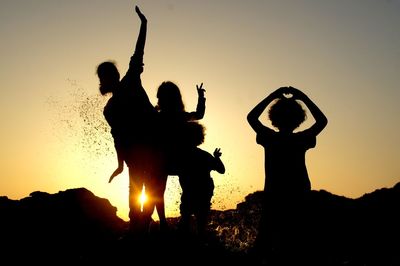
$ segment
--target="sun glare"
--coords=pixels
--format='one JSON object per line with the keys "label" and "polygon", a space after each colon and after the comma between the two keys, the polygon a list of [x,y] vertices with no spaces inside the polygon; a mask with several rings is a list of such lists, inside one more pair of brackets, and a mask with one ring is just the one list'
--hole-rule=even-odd
{"label": "sun glare", "polygon": [[143,207],[146,201],[147,201],[147,197],[145,191],[145,186],[143,186],[141,195],[139,197],[139,201],[141,205],[141,210],[143,213]]}

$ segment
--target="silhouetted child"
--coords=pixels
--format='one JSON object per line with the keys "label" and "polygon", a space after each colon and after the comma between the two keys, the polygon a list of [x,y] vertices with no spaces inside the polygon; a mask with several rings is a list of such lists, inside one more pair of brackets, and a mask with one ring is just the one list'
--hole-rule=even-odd
{"label": "silhouetted child", "polygon": [[190,230],[191,215],[195,215],[197,227],[197,232],[200,237],[203,237],[205,232],[209,214],[211,207],[211,201],[214,189],[214,183],[210,174],[213,169],[221,174],[225,173],[225,168],[223,163],[220,158],[221,153],[219,148],[215,149],[213,155],[197,147],[204,142],[204,128],[199,122],[187,122],[184,129],[185,135],[184,139],[186,147],[184,150],[184,164],[179,176],[179,180],[182,190],[180,209],[181,217],[179,226],[181,231],[188,233]]}
{"label": "silhouetted child", "polygon": [[170,81],[165,81],[160,84],[157,93],[158,102],[156,107],[158,111],[160,124],[160,130],[158,133],[160,136],[162,149],[164,153],[166,161],[166,170],[163,176],[157,180],[156,190],[155,193],[157,210],[160,218],[160,225],[162,230],[168,228],[165,217],[164,194],[166,187],[168,175],[179,175],[179,169],[182,164],[182,156],[185,156],[182,151],[183,139],[184,137],[183,128],[187,121],[195,121],[203,118],[205,111],[205,99],[204,94],[205,90],[202,83],[200,86],[196,85],[198,96],[198,100],[196,110],[191,112],[186,111],[184,105],[179,87],[174,83]]}
{"label": "silhouetted child", "polygon": [[[305,156],[307,150],[316,146],[316,136],[327,126],[327,119],[317,106],[301,91],[292,87],[281,87],[265,98],[248,113],[247,120],[257,134],[256,142],[265,148],[265,175],[263,208],[259,231],[256,242],[256,248],[261,248],[265,252],[280,252],[285,241],[284,249],[293,250],[300,248],[301,243],[295,242],[303,240],[294,236],[305,229],[301,227],[302,219],[305,215],[303,212],[308,194],[311,189],[311,185],[306,167]],[[313,115],[315,122],[311,127],[302,131],[294,132],[306,119],[306,113],[298,101],[302,101]],[[278,132],[260,123],[259,117],[272,102],[274,102],[269,111],[269,119]],[[294,247],[287,247],[289,243],[300,246]]]}
{"label": "silhouetted child", "polygon": [[125,162],[129,170],[129,209],[130,227],[136,231],[146,232],[149,224],[154,207],[150,196],[150,199],[141,210],[139,199],[143,186],[146,186],[146,191],[151,192],[151,187],[148,185],[150,180],[155,178],[160,174],[161,168],[160,164],[161,160],[156,141],[157,123],[158,114],[154,107],[149,100],[148,96],[142,85],[141,78],[141,74],[143,71],[143,59],[147,28],[147,20],[136,5],[135,10],[141,22],[139,34],[136,42],[135,51],[131,58],[128,69],[125,75],[120,81],[120,74],[115,64],[110,61],[103,62],[97,68],[97,74],[100,81],[100,91],[102,95],[112,94],[103,111],[105,118],[110,126],[118,161],[118,167],[111,175],[109,182],[123,171]]}

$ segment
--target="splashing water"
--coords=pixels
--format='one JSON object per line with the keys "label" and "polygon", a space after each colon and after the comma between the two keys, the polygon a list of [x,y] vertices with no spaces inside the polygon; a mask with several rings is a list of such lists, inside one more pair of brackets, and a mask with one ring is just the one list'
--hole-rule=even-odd
{"label": "splashing water", "polygon": [[77,145],[65,145],[82,151],[88,156],[90,160],[98,159],[106,155],[112,155],[114,152],[113,141],[109,127],[103,116],[102,112],[108,98],[104,97],[99,94],[89,94],[81,87],[77,85],[76,81],[68,79],[67,81],[70,86],[69,94],[61,99],[53,97],[49,97],[46,102],[53,115],[53,130],[62,142],[71,142]]}
{"label": "splashing water", "polygon": [[[112,136],[110,132],[110,128],[103,115],[103,109],[109,98],[103,96],[98,93],[90,93],[86,90],[77,84],[76,80],[67,79],[68,88],[66,97],[59,98],[55,97],[48,97],[46,102],[53,116],[53,130],[65,149],[70,149],[74,155],[78,151],[84,154],[82,159],[84,165],[103,164],[104,160],[108,160],[115,157],[115,151]],[[215,186],[214,195],[212,199],[212,207],[222,211],[232,207],[226,205],[226,198],[234,199],[235,198],[239,199],[242,192],[240,188],[235,184],[237,180],[226,172],[221,183],[220,177],[215,178]],[[166,191],[164,196],[167,216],[175,217],[179,216],[179,209],[181,190],[178,180],[176,176],[169,176]],[[243,228],[237,226],[235,227],[216,227],[218,234],[234,247],[239,248],[246,244],[237,244],[241,241],[244,243],[251,242],[251,240],[237,240],[245,238],[251,238],[252,233],[244,233]],[[97,175],[98,167],[93,167],[92,171]]]}

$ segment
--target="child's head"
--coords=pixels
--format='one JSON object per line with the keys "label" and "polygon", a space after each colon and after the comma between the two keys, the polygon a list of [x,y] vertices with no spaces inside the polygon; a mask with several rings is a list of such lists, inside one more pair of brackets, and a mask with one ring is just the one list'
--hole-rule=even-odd
{"label": "child's head", "polygon": [[165,81],[158,87],[157,96],[158,100],[157,107],[159,110],[168,111],[184,111],[184,106],[180,90],[178,86],[174,83],[170,81]]}
{"label": "child's head", "polygon": [[204,142],[205,134],[205,129],[203,125],[195,121],[188,121],[190,122],[186,122],[184,132],[184,137],[186,141],[187,145],[189,145],[189,147],[194,147],[198,146]]}
{"label": "child's head", "polygon": [[306,119],[306,113],[299,102],[292,98],[281,97],[271,107],[269,111],[269,118],[273,126],[277,128],[282,132],[292,132],[303,123]]}
{"label": "child's head", "polygon": [[104,95],[108,93],[112,93],[117,86],[119,82],[120,76],[119,72],[114,62],[108,61],[101,63],[97,68],[97,74],[100,81],[100,85],[99,89],[101,94]]}

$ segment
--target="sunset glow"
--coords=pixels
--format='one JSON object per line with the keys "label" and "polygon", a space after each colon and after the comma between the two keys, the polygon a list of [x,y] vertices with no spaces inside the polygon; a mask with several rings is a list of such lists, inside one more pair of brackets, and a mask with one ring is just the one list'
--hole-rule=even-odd
{"label": "sunset glow", "polygon": [[[246,119],[248,112],[266,96],[278,87],[291,86],[301,89],[319,106],[329,120],[328,125],[318,137],[316,147],[307,152],[306,161],[312,188],[354,198],[383,187],[391,187],[400,181],[400,118],[400,79],[400,1],[358,0],[349,1],[315,0],[227,0],[107,1],[101,0],[79,1],[63,1],[45,0],[25,1],[3,0],[0,9],[0,34],[2,41],[0,52],[0,123],[2,127],[0,134],[0,195],[15,199],[26,197],[33,191],[55,192],[77,187],[85,187],[98,196],[109,199],[123,219],[128,220],[129,179],[127,166],[110,184],[108,180],[118,164],[110,129],[102,113],[108,98],[99,94],[99,81],[95,72],[98,64],[107,60],[115,61],[121,74],[125,74],[133,52],[140,22],[133,9],[137,4],[148,19],[148,27],[142,83],[152,104],[157,104],[156,91],[161,82],[171,80],[180,87],[186,110],[195,111],[197,99],[196,84],[204,83],[207,110],[201,122],[206,128],[205,142],[200,147],[209,152],[220,147],[226,170],[225,174],[211,173],[215,186],[212,209],[234,209],[248,194],[264,188],[264,153]],[[179,216],[180,186],[175,175],[168,178],[165,200],[167,217]],[[267,116],[263,113],[262,118],[267,123]],[[141,204],[147,199],[142,195]],[[312,124],[312,118],[304,126]]]}
{"label": "sunset glow", "polygon": [[143,213],[143,207],[146,202],[147,202],[147,197],[145,189],[145,186],[143,186],[142,191],[139,197],[139,201],[141,205],[141,210]]}

